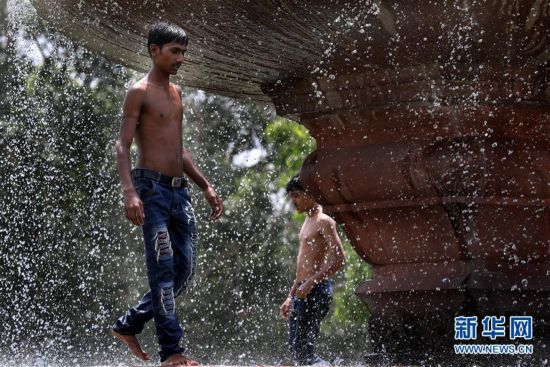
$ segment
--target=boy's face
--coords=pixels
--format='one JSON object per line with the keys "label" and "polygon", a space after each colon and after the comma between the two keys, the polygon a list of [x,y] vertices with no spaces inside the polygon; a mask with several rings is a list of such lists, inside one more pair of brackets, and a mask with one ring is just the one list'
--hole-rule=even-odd
{"label": "boy's face", "polygon": [[291,199],[294,206],[299,213],[302,213],[314,207],[316,203],[311,196],[304,191],[300,190],[293,190],[288,194]]}
{"label": "boy's face", "polygon": [[185,53],[187,49],[187,46],[180,43],[172,42],[165,44],[161,47],[153,43],[150,47],[151,57],[155,66],[168,73],[172,75],[177,74],[179,67],[183,64],[184,60]]}

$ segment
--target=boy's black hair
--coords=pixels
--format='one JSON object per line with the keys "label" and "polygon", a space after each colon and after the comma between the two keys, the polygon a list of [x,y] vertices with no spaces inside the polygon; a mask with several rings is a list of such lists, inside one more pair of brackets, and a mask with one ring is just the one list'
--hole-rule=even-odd
{"label": "boy's black hair", "polygon": [[286,187],[286,192],[288,193],[292,193],[290,192],[298,190],[302,191],[305,191],[299,179],[299,174],[298,174],[294,176],[293,176],[287,184]]}
{"label": "boy's black hair", "polygon": [[184,30],[177,26],[176,25],[164,22],[160,22],[153,25],[150,29],[148,33],[148,41],[147,45],[148,51],[151,44],[155,44],[162,48],[163,45],[167,43],[174,42],[184,45],[188,45],[188,38]]}

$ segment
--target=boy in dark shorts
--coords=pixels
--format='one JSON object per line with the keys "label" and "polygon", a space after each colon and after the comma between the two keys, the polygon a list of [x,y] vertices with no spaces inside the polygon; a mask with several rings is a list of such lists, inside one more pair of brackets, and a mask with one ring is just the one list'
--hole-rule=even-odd
{"label": "boy in dark shorts", "polygon": [[[195,272],[197,257],[197,239],[195,217],[188,189],[188,177],[199,186],[212,211],[209,219],[214,220],[223,215],[223,201],[209,182],[196,167],[189,152],[183,147],[183,107],[180,87],[170,82],[170,75],[175,75],[183,62],[188,42],[185,32],[179,27],[165,23],[157,23],[150,29],[148,37],[148,50],[154,65],[146,76],[128,89],[123,108],[123,117],[117,144],[117,165],[124,196],[124,210],[126,218],[134,224],[142,228],[145,246],[145,256],[150,289],[134,307],[116,321],[112,328],[112,334],[126,344],[132,353],[142,360],[149,360],[149,355],[141,349],[136,337],[143,329],[146,322],[154,319],[160,350],[162,366],[186,366],[199,364],[182,354],[184,350],[179,344],[183,334],[175,311],[176,307],[175,298],[187,288]],[[136,167],[131,171],[130,148],[135,137],[137,145],[137,158]]]}
{"label": "boy in dark shorts", "polygon": [[308,215],[301,228],[299,238],[300,245],[297,260],[296,277],[287,298],[280,307],[280,314],[283,319],[288,320],[289,326],[289,345],[293,360],[298,365],[330,365],[315,353],[314,343],[318,335],[321,321],[328,313],[332,299],[332,289],[329,278],[345,265],[345,253],[341,242],[336,230],[335,221],[322,212],[322,207],[305,191],[300,182],[298,176],[294,176],[287,185],[286,190],[298,212],[304,212]]}

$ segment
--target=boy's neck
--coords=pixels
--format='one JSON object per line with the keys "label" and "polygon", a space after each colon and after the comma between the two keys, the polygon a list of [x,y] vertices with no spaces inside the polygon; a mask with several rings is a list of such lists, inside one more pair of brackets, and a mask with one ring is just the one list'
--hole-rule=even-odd
{"label": "boy's neck", "polygon": [[170,74],[164,72],[154,66],[153,67],[149,72],[148,75],[148,81],[153,83],[154,84],[165,87],[168,87],[170,82]]}

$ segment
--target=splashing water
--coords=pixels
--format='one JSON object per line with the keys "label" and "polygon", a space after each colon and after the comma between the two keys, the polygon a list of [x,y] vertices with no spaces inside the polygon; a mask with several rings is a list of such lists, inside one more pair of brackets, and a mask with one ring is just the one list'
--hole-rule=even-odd
{"label": "splashing water", "polygon": [[[110,324],[147,289],[140,232],[124,220],[113,149],[125,89],[140,76],[66,39],[37,19],[29,3],[10,0],[7,4],[7,21],[0,30],[2,55],[8,62],[1,64],[0,117],[0,179],[4,183],[0,198],[0,336],[0,364],[24,366],[103,365],[136,365],[124,348],[109,335]],[[190,353],[204,363],[226,364],[281,363],[288,361],[286,346],[286,324],[278,320],[278,307],[288,292],[301,217],[292,218],[290,206],[279,193],[285,182],[298,171],[305,156],[313,150],[314,144],[302,126],[274,116],[271,109],[187,89],[185,144],[192,152],[199,167],[211,180],[226,199],[227,213],[223,220],[215,224],[205,221],[208,211],[199,190],[192,190],[199,220],[200,247],[198,280],[195,287],[176,302],[185,331],[184,339]],[[358,266],[348,273],[349,283],[337,305],[339,312],[356,317],[355,322],[334,317],[326,322],[318,348],[330,350],[330,358],[350,363],[360,358],[366,336],[364,307],[351,294],[352,287],[367,276],[361,261],[357,259]],[[154,355],[157,347],[153,325],[149,326],[140,338],[144,348]],[[345,285],[341,274],[336,283]]]}

